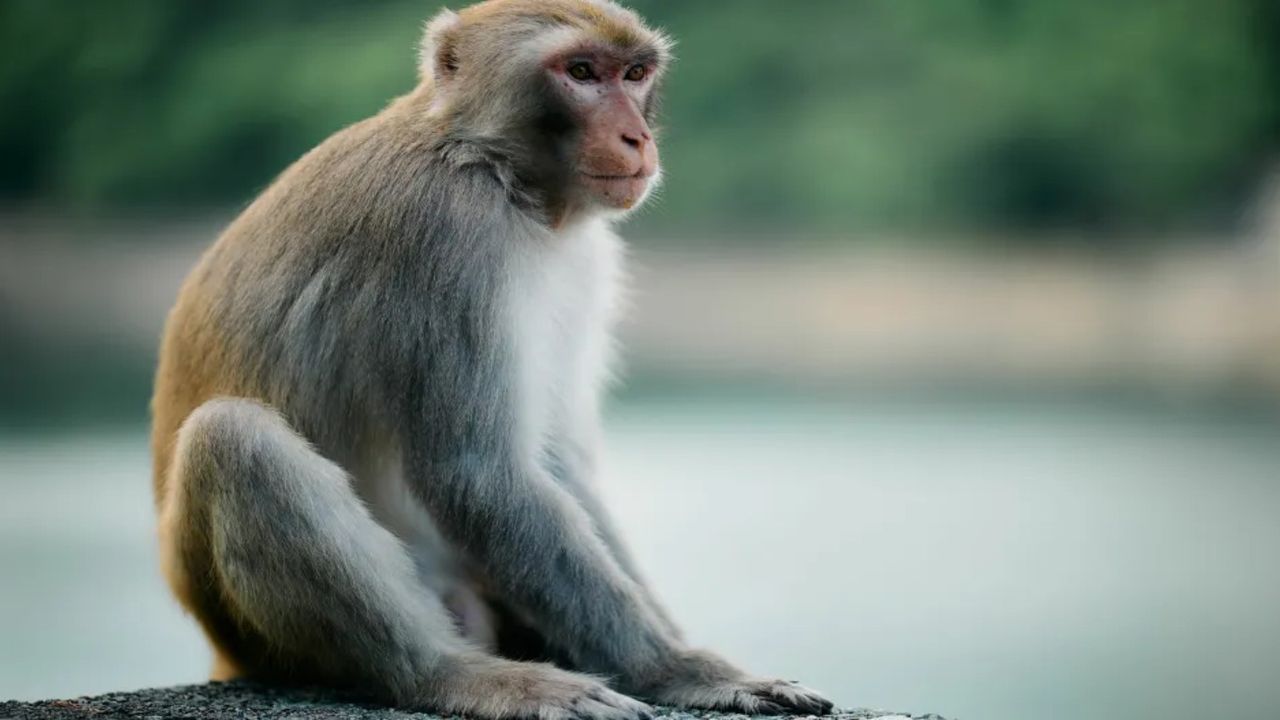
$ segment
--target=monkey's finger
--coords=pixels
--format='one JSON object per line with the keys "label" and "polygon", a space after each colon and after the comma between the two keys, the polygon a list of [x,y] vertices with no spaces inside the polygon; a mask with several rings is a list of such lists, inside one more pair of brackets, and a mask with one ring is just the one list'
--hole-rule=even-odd
{"label": "monkey's finger", "polygon": [[823,715],[830,714],[834,707],[832,702],[819,696],[801,696],[788,703],[799,713],[804,714]]}
{"label": "monkey's finger", "polygon": [[761,690],[757,694],[785,707],[790,711],[800,714],[826,715],[834,708],[834,704],[814,691],[794,683],[788,685],[776,684]]}
{"label": "monkey's finger", "polygon": [[763,715],[785,715],[790,713],[787,707],[779,703],[766,699],[759,699],[752,711],[754,714]]}

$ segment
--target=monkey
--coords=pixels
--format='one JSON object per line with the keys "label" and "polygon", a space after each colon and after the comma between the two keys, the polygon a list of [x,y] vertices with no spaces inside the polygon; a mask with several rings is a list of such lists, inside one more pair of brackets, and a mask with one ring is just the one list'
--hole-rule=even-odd
{"label": "monkey", "polygon": [[425,25],[416,86],[373,116],[337,132],[284,170],[224,231],[191,270],[165,323],[152,401],[154,485],[162,570],[177,599],[197,620],[215,652],[213,676],[353,690],[390,705],[493,720],[637,720],[651,716],[653,704],[765,714],[827,714],[833,703],[799,684],[751,675],[710,651],[693,648],[646,583],[597,493],[601,405],[610,373],[624,248],[613,226],[648,198],[661,175],[654,130],[661,84],[672,56],[670,38],[611,0],[489,0],[455,12],[444,9]]}

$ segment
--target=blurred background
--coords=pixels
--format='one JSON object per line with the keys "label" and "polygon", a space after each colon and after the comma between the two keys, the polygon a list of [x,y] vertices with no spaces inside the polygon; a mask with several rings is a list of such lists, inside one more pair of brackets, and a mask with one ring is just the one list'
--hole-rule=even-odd
{"label": "blurred background", "polygon": [[[848,706],[876,706],[978,719],[1265,717],[1280,706],[1280,149],[1280,6],[1272,0],[972,0],[950,4],[861,0],[645,2],[632,4],[680,41],[664,109],[665,191],[625,229],[634,250],[633,308],[623,330],[628,370],[607,413],[611,470],[604,483],[645,567],[693,638],[766,673],[801,678]],[[168,596],[155,567],[146,430],[150,377],[163,316],[196,256],[245,203],[301,152],[412,87],[418,30],[437,5],[421,0],[227,0],[223,2],[0,0],[0,625],[0,698],[30,699],[199,681],[209,668],[201,637]]]}

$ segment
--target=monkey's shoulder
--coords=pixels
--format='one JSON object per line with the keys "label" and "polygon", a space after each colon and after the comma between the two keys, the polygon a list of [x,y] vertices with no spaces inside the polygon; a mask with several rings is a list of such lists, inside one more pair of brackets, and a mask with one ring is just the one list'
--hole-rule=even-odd
{"label": "monkey's shoulder", "polygon": [[277,270],[300,271],[351,261],[365,267],[433,264],[441,260],[466,260],[494,254],[514,235],[539,232],[536,222],[512,202],[508,188],[493,167],[470,156],[464,157],[430,135],[417,138],[393,118],[376,116],[339,131],[291,165],[230,225],[211,252],[228,256],[228,265],[245,264],[248,277]]}
{"label": "monkey's shoulder", "polygon": [[442,223],[455,232],[484,228],[487,222],[510,222],[514,206],[499,155],[489,149],[445,139],[437,128],[419,126],[402,117],[403,113],[383,113],[340,130],[298,160],[255,202],[299,213],[285,216],[302,223],[331,223],[335,230],[361,229],[374,232],[401,231],[416,234]]}

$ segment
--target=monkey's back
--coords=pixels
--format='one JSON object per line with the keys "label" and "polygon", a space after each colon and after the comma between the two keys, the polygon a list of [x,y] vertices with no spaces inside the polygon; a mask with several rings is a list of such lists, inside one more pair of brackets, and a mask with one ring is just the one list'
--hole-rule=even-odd
{"label": "monkey's back", "polygon": [[[163,501],[176,432],[193,409],[219,396],[255,399],[273,407],[326,456],[342,461],[374,432],[387,407],[412,384],[409,367],[432,339],[405,334],[403,327],[417,327],[427,334],[441,330],[442,318],[477,310],[456,307],[455,287],[489,280],[475,276],[488,241],[480,227],[460,227],[456,205],[465,201],[502,210],[501,186],[483,172],[446,166],[434,145],[440,131],[422,119],[422,97],[406,96],[376,116],[339,132],[295,162],[228,227],[189,274],[166,321],[152,401],[154,478],[157,504]],[[467,189],[467,198],[458,198],[459,183]],[[473,236],[474,241],[458,242],[459,236]]]}

